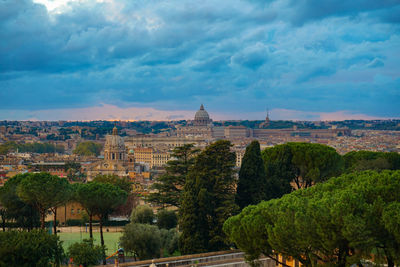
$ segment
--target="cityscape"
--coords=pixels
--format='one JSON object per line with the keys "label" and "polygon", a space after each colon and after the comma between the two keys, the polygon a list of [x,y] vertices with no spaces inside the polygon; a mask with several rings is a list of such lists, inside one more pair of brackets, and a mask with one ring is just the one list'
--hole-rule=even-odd
{"label": "cityscape", "polygon": [[1,0],[0,5],[0,267],[40,266],[181,267],[299,267],[334,266],[345,267],[400,266],[400,1],[268,0],[193,1],[188,0]]}

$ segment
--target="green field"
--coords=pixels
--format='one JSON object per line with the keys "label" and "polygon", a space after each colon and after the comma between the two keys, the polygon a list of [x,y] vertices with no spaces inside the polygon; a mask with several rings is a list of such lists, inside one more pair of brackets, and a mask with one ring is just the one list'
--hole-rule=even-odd
{"label": "green field", "polygon": [[[82,233],[78,232],[68,233],[58,233],[59,236],[61,241],[63,241],[63,247],[65,252],[67,252],[68,247],[72,244],[76,242],[79,242],[84,239],[88,239],[90,234],[83,231]],[[108,250],[106,254],[109,255],[116,251],[118,249],[118,245],[119,239],[122,234],[121,232],[104,232],[104,239],[105,245],[107,249]],[[93,235],[94,239],[94,243],[100,245],[100,233],[98,232],[94,232]]]}

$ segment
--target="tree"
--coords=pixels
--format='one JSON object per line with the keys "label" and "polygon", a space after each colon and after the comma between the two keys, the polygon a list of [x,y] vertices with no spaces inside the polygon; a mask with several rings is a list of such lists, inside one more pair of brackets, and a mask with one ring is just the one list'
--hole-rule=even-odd
{"label": "tree", "polygon": [[0,202],[4,209],[8,219],[12,219],[16,222],[17,226],[30,230],[40,225],[39,219],[39,215],[35,209],[31,205],[24,202],[17,196],[16,190],[21,181],[28,175],[26,174],[20,174],[15,176],[8,180],[0,190]]}
{"label": "tree", "polygon": [[[117,186],[111,184],[105,183],[91,182],[87,184],[83,184],[79,185],[76,191],[77,195],[76,198],[82,205],[85,209],[89,216],[90,238],[93,238],[92,229],[91,223],[93,215],[98,215],[100,219],[100,226],[101,246],[104,247],[103,226],[103,222],[112,211],[118,206],[124,203],[127,197],[127,193],[121,189]],[[105,260],[103,260],[103,264],[105,264]]]}
{"label": "tree", "polygon": [[97,198],[94,197],[95,193],[95,189],[93,183],[82,184],[78,183],[77,184],[73,184],[73,199],[80,203],[85,210],[89,218],[89,233],[90,239],[93,239],[93,230],[92,225],[93,221],[93,217],[95,214],[95,212]]}
{"label": "tree", "polygon": [[41,228],[44,229],[45,227],[45,219],[47,211],[51,208],[58,207],[56,206],[64,203],[69,196],[68,183],[66,180],[57,176],[42,172],[43,173],[29,173],[24,177],[17,187],[17,194],[20,199],[36,208],[40,215],[41,221]]}
{"label": "tree", "polygon": [[160,229],[160,236],[162,252],[161,257],[167,257],[171,255],[178,250],[179,236],[179,235],[176,229]]}
{"label": "tree", "polygon": [[341,174],[343,167],[343,161],[340,155],[332,148],[325,145],[308,143],[286,143],[263,151],[263,157],[266,167],[268,180],[271,176],[276,179],[276,176],[280,177],[284,177],[285,188],[287,188],[287,184],[293,183],[295,185],[295,189],[310,187],[316,183],[325,181],[330,178]]}
{"label": "tree", "polygon": [[85,142],[79,143],[73,152],[75,154],[87,156],[99,156],[102,149],[102,145],[91,141],[87,141]]}
{"label": "tree", "polygon": [[153,222],[155,218],[152,208],[146,205],[141,205],[143,206],[139,206],[134,209],[133,210],[131,216],[131,220],[133,223],[144,224],[153,224]]}
{"label": "tree", "polygon": [[196,157],[194,165],[190,170],[186,181],[182,197],[181,206],[179,213],[179,225],[182,232],[180,239],[180,251],[185,254],[219,250],[227,248],[225,241],[225,235],[222,230],[222,226],[224,222],[237,208],[234,202],[235,182],[234,176],[235,154],[230,151],[231,145],[229,141],[221,140],[210,145]]}
{"label": "tree", "polygon": [[263,160],[261,154],[259,142],[255,140],[247,147],[243,158],[241,167],[239,173],[239,178],[237,188],[236,200],[236,204],[242,209],[247,206],[253,204],[257,204],[266,198],[266,174]]}
{"label": "tree", "polygon": [[1,246],[0,253],[0,266],[19,266],[23,267],[38,266],[51,266],[51,264],[59,265],[63,258],[63,250],[60,242],[57,236],[54,235],[50,235],[44,231],[33,230],[29,232],[23,231],[9,231],[0,233],[0,242]]}
{"label": "tree", "polygon": [[286,194],[291,192],[292,190],[291,182],[296,175],[296,170],[292,163],[292,155],[290,147],[286,145],[282,146],[276,146],[269,149],[265,149],[262,153],[263,158],[267,177],[265,186],[266,192],[265,200],[279,198]]}
{"label": "tree", "polygon": [[147,200],[158,205],[178,207],[179,209],[180,203],[180,199],[182,190],[185,184],[186,177],[191,166],[193,165],[195,156],[199,151],[198,149],[195,149],[193,144],[186,144],[182,146],[174,148],[174,149],[171,155],[172,160],[168,161],[165,167],[166,173],[159,177],[157,181],[151,187],[157,192],[149,194]]}
{"label": "tree", "polygon": [[127,201],[123,204],[115,208],[114,214],[123,215],[123,216],[127,216],[131,215],[134,206],[136,206],[139,198],[138,193],[132,191],[132,183],[129,179],[128,177],[120,177],[116,175],[108,174],[110,175],[98,175],[92,180],[95,182],[112,184],[117,186],[121,189],[128,193]]}
{"label": "tree", "polygon": [[384,169],[396,170],[400,169],[400,154],[393,152],[383,152],[361,151],[352,151],[347,153],[343,156],[345,168],[346,172],[358,171],[371,170],[386,170]]}
{"label": "tree", "polygon": [[52,207],[50,209],[53,213],[53,228],[54,234],[57,234],[57,208],[67,203],[72,197],[72,190],[71,186],[67,180],[63,178],[59,178],[53,185],[51,189],[48,186],[48,190],[52,190],[52,192],[56,193],[52,196],[54,196],[52,203]]}
{"label": "tree", "polygon": [[94,245],[92,239],[83,239],[82,243],[77,242],[73,244],[68,247],[68,252],[67,254],[69,258],[72,258],[74,263],[79,265],[83,265],[84,267],[96,265],[104,258],[104,251],[102,247],[97,245]]}
{"label": "tree", "polygon": [[135,253],[137,257],[141,260],[156,258],[160,256],[161,243],[161,239],[160,230],[156,226],[145,224],[130,223],[125,226],[123,234],[120,239],[121,245],[126,251],[130,252]]}
{"label": "tree", "polygon": [[129,194],[132,190],[132,184],[128,177],[120,177],[116,175],[111,174],[101,175],[99,174],[94,177],[93,182],[104,183],[112,184],[113,185],[117,186],[122,190],[123,190]]}
{"label": "tree", "polygon": [[224,230],[233,242],[246,253],[249,260],[257,259],[261,253],[267,256],[273,251],[282,255],[292,257],[306,266],[313,266],[317,263],[332,266],[348,266],[352,264],[359,264],[362,259],[373,260],[377,263],[382,259],[391,267],[400,262],[400,247],[399,238],[400,220],[397,214],[400,210],[400,192],[395,189],[400,187],[400,171],[389,171],[375,172],[369,172],[352,173],[333,178],[305,190],[299,190],[286,195],[279,199],[275,199],[246,208],[239,214],[225,221]]}
{"label": "tree", "polygon": [[163,209],[164,210],[159,210],[156,215],[157,221],[157,226],[161,229],[167,229],[175,228],[177,225],[177,216],[175,211],[171,210],[167,210]]}

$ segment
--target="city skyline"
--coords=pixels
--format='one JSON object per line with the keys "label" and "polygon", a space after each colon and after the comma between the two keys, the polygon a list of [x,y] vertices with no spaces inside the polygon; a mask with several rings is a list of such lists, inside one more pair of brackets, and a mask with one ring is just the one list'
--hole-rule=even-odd
{"label": "city skyline", "polygon": [[400,118],[400,33],[399,22],[400,3],[396,1],[375,1],[363,0],[347,2],[306,0],[302,1],[281,0],[261,1],[177,1],[69,0],[58,1],[44,0],[25,0],[21,1],[1,1],[0,6],[0,91],[0,120],[168,120],[191,119],[202,102],[214,120],[250,119],[263,120],[269,107],[271,120],[327,120]]}

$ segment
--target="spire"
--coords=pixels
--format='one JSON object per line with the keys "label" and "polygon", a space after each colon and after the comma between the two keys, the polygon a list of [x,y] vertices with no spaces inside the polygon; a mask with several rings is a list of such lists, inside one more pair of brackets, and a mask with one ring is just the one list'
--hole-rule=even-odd
{"label": "spire", "polygon": [[201,104],[200,109],[200,110],[204,110],[204,108],[203,104]]}
{"label": "spire", "polygon": [[114,126],[112,133],[112,135],[118,135],[118,130],[116,126]]}

